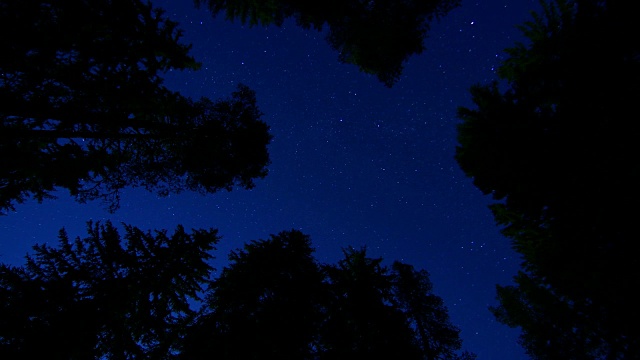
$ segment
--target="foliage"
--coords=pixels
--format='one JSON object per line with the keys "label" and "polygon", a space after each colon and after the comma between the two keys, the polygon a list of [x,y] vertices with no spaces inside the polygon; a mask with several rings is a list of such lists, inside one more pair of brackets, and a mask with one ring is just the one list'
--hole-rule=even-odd
{"label": "foliage", "polygon": [[115,227],[109,222],[102,224],[88,222],[88,237],[71,241],[64,230],[60,231],[58,248],[42,245],[34,246],[35,256],[27,256],[27,265],[20,267],[0,266],[0,295],[3,300],[0,306],[0,354],[3,359],[33,358],[85,359],[96,358],[131,359],[135,358],[164,359],[175,352],[186,326],[197,313],[189,306],[191,302],[199,299],[199,293],[208,282],[211,269],[207,262],[211,257],[210,252],[219,239],[216,230],[194,230],[190,235],[179,225],[171,236],[166,231],[144,232],[135,227],[124,225],[124,241]]}
{"label": "foliage", "polygon": [[[635,212],[629,211],[640,198],[637,185],[640,179],[634,142],[639,134],[637,129],[629,119],[640,96],[640,51],[631,10],[621,1],[560,1],[543,3],[543,11],[521,27],[530,42],[507,50],[509,57],[497,72],[504,83],[474,86],[470,91],[477,109],[460,108],[459,143],[455,157],[461,167],[483,193],[492,195],[495,201],[491,208],[505,235],[512,239],[514,248],[523,255],[523,273],[516,278],[518,286],[499,289],[501,308],[495,310],[502,322],[524,328],[523,344],[536,358],[565,358],[564,353],[573,351],[575,358],[603,358],[636,357],[639,350],[637,323],[633,292],[640,278],[634,265]],[[559,329],[570,332],[550,340],[550,334],[558,334]],[[565,316],[543,318],[563,311]],[[567,342],[547,348],[550,342]],[[523,317],[522,309],[534,311]]]}
{"label": "foliage", "polygon": [[327,318],[321,329],[322,344],[321,359],[373,358],[388,358],[421,359],[422,357],[405,314],[391,304],[392,298],[391,280],[386,268],[381,266],[382,259],[372,259],[366,256],[366,249],[356,250],[349,248],[344,253],[345,257],[335,265],[325,267],[330,288],[331,297],[327,307]]}
{"label": "foliage", "polygon": [[573,300],[558,294],[543,281],[533,275],[521,272],[515,278],[515,286],[498,286],[498,296],[500,306],[490,308],[498,320],[512,327],[518,326],[523,330],[519,341],[533,359],[617,359],[625,358],[636,351],[626,347],[627,340],[618,336],[620,330],[611,328],[611,324],[603,324],[598,318],[598,314],[607,309],[599,309],[598,304],[588,299]]}
{"label": "foliage", "polygon": [[433,293],[433,286],[431,282],[429,273],[425,270],[416,271],[412,265],[396,261],[392,265],[390,274],[392,294],[392,304],[403,312],[414,332],[414,336],[416,340],[424,359],[448,359],[471,360],[475,359],[475,355],[466,351],[459,355],[455,352],[462,347],[462,341],[459,337],[460,330],[450,323],[447,309],[442,299]]}
{"label": "foliage", "polygon": [[172,358],[199,359],[215,357],[223,359],[277,358],[296,359],[387,358],[473,360],[475,356],[466,352],[457,354],[461,346],[458,329],[451,325],[442,299],[432,293],[428,273],[397,261],[389,269],[381,265],[382,259],[367,258],[365,249],[344,251],[345,257],[335,265],[317,264],[309,236],[295,230],[280,232],[267,240],[253,241],[229,255],[230,262],[217,279],[211,280],[211,252],[220,238],[215,230],[195,230],[189,235],[180,225],[170,237],[165,230],[152,232],[125,225],[123,238],[113,225],[88,222],[88,237],[71,241],[64,230],[60,231],[58,248],[38,244],[24,267],[0,266],[0,358],[24,358],[85,359],[165,359]]}
{"label": "foliage", "polygon": [[267,358],[300,359],[308,358],[320,318],[318,302],[322,292],[322,276],[313,256],[309,237],[298,231],[290,231],[271,236],[269,240],[252,242],[245,245],[244,249],[233,252],[229,255],[230,265],[224,268],[220,276],[212,285],[207,298],[208,311],[200,320],[187,339],[187,344],[182,355],[187,359],[195,359],[216,357],[223,359],[250,359]]}
{"label": "foliage", "polygon": [[6,34],[18,33],[22,36],[4,36],[0,41],[3,52],[0,62],[0,210],[4,212],[31,197],[41,201],[57,188],[66,188],[81,201],[102,198],[113,212],[118,206],[120,191],[127,186],[140,186],[163,195],[184,190],[212,192],[237,185],[249,188],[254,185],[253,179],[266,176],[269,159],[266,147],[270,141],[267,125],[262,122],[253,91],[243,85],[228,99],[215,102],[205,98],[194,101],[163,87],[161,75],[170,70],[195,69],[199,66],[188,53],[191,47],[180,43],[181,32],[175,23],[164,17],[163,12],[140,0],[113,1],[101,0],[94,1],[78,0],[51,3],[33,0],[3,2],[0,8],[0,31]]}
{"label": "foliage", "polygon": [[424,40],[427,36],[432,20],[441,18],[460,4],[459,0],[402,1],[392,0],[370,1],[292,1],[288,0],[244,1],[194,0],[197,7],[206,4],[214,16],[222,12],[231,20],[239,19],[242,23],[265,26],[273,24],[279,26],[288,18],[295,18],[297,24],[307,29],[312,28],[321,30],[326,24],[328,28],[327,41],[338,53],[341,62],[357,65],[363,72],[376,75],[381,82],[390,87],[399,79],[405,62],[413,55],[422,53]]}
{"label": "foliage", "polygon": [[427,272],[414,270],[410,265],[395,262],[391,271],[381,265],[382,259],[367,258],[365,250],[346,249],[344,258],[334,265],[319,265],[314,258],[309,237],[295,230],[272,235],[268,240],[254,241],[230,255],[230,264],[211,285],[206,309],[187,336],[182,355],[185,359],[209,358],[214,355],[224,359],[251,358],[339,359],[350,358],[474,359],[470,353],[456,354],[461,345],[459,330],[449,323],[447,312],[440,298],[432,294]]}

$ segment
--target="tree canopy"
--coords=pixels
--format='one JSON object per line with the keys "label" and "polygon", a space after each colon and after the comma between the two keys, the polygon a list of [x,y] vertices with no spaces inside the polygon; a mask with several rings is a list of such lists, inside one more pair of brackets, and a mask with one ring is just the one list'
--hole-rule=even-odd
{"label": "tree canopy", "polygon": [[114,225],[88,222],[88,237],[70,240],[64,229],[60,231],[57,247],[38,244],[24,266],[0,265],[0,357],[9,359],[20,358],[92,359],[199,359],[210,358],[233,359],[266,358],[307,359],[380,358],[473,360],[475,355],[460,351],[459,329],[451,324],[442,299],[434,294],[427,271],[417,271],[410,265],[396,262],[389,268],[382,265],[382,260],[368,257],[365,249],[346,249],[342,260],[335,264],[320,264],[314,257],[309,236],[295,230],[284,231],[265,240],[252,241],[229,255],[230,261],[217,278],[212,277],[212,252],[220,237],[215,229],[186,231],[181,225],[170,235],[166,230],[146,231],[123,223],[124,237]]}
{"label": "tree canopy", "polygon": [[31,197],[40,200],[49,197],[56,188],[65,188],[80,201],[101,198],[112,211],[118,207],[120,190],[128,186],[140,186],[163,195],[184,190],[212,192],[237,186],[252,188],[254,179],[265,177],[269,160],[267,146],[271,138],[257,106],[254,92],[243,84],[227,99],[213,101],[205,98],[194,101],[166,88],[160,75],[169,70],[197,69],[199,64],[188,54],[190,47],[180,42],[181,32],[176,23],[164,17],[163,12],[140,0],[113,1],[101,0],[93,1],[79,0],[51,3],[33,0],[4,2],[0,8],[0,30],[6,34],[19,32],[22,36],[4,36],[0,41],[3,52],[0,63],[0,211],[4,212]]}
{"label": "tree canopy", "polygon": [[267,241],[252,241],[239,250],[231,252],[229,256],[230,263],[212,284],[207,294],[207,309],[192,330],[183,354],[183,359],[202,359],[215,357],[222,359],[255,359],[262,358],[307,359],[311,353],[321,316],[318,304],[322,295],[322,277],[319,266],[313,257],[310,238],[297,230],[273,235]]}
{"label": "tree canopy", "polygon": [[425,48],[424,41],[428,34],[431,22],[441,18],[461,4],[459,0],[407,0],[403,1],[391,0],[369,1],[350,0],[336,1],[294,1],[288,0],[244,1],[195,0],[196,7],[205,4],[214,16],[224,11],[227,19],[240,21],[252,25],[281,25],[288,18],[294,18],[299,25],[307,29],[312,28],[321,30],[325,24],[328,28],[327,41],[333,49],[339,52],[339,58],[341,62],[357,65],[362,72],[376,75],[380,81],[390,88],[400,77],[405,62],[413,55],[421,54]]}
{"label": "tree canopy", "polygon": [[460,359],[475,359],[474,355],[467,352],[457,353],[462,346],[458,329],[451,324],[441,298],[433,294],[427,271],[415,271],[411,265],[395,262],[390,270],[381,265],[382,259],[367,258],[365,249],[356,250],[348,247],[344,252],[344,258],[336,264],[320,264],[314,259],[309,237],[298,231],[292,230],[273,235],[267,240],[253,241],[240,250],[231,253],[229,266],[224,268],[219,278],[212,282],[205,310],[187,337],[183,354],[185,359],[209,358],[215,356],[224,359],[251,358],[338,359],[349,358]]}
{"label": "tree canopy", "polygon": [[521,27],[530,42],[507,50],[509,57],[497,71],[502,82],[472,87],[471,92],[476,109],[460,108],[459,143],[455,157],[463,170],[485,194],[491,194],[495,201],[491,208],[505,235],[512,239],[514,248],[523,255],[523,271],[516,278],[516,287],[499,287],[500,306],[494,310],[500,320],[523,329],[523,345],[536,358],[562,358],[571,351],[580,358],[604,358],[637,357],[640,350],[633,290],[640,284],[635,262],[635,211],[630,211],[640,199],[637,185],[640,179],[636,164],[640,161],[634,144],[639,132],[629,117],[640,98],[640,50],[632,10],[622,1],[559,1],[543,3],[543,11]]}
{"label": "tree canopy", "polygon": [[199,299],[199,293],[206,288],[212,268],[208,263],[214,246],[219,239],[216,230],[194,230],[190,235],[179,225],[171,236],[166,230],[146,232],[129,225],[124,225],[124,238],[110,222],[103,224],[88,222],[88,237],[70,240],[64,229],[60,231],[57,247],[34,245],[35,256],[27,256],[27,265],[20,267],[0,266],[0,296],[3,300],[0,304],[0,356],[4,359],[33,358],[76,359],[166,359],[175,352],[187,325],[196,314],[190,303]]}

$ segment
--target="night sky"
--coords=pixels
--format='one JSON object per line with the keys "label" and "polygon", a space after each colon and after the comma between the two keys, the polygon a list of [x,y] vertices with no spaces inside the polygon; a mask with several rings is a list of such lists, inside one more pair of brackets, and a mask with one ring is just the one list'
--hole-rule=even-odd
{"label": "night sky", "polygon": [[229,96],[239,82],[255,89],[259,106],[274,137],[269,149],[272,162],[268,176],[252,190],[237,190],[205,196],[188,192],[163,199],[139,189],[124,191],[120,209],[114,214],[107,213],[99,201],[80,205],[62,191],[57,199],[16,205],[16,211],[0,218],[0,261],[20,266],[33,243],[56,244],[57,231],[65,226],[70,236],[86,236],[86,220],[123,222],[145,229],[174,229],[179,223],[189,228],[218,228],[223,238],[218,246],[216,266],[220,269],[225,263],[227,252],[253,239],[264,239],[283,230],[298,229],[311,236],[319,262],[335,262],[342,256],[341,247],[366,245],[370,256],[384,258],[386,264],[398,259],[430,272],[435,294],[443,297],[453,324],[462,329],[463,348],[477,354],[479,359],[525,359],[524,351],[515,343],[519,332],[495,321],[487,306],[496,305],[495,284],[509,285],[521,261],[497,228],[487,206],[491,199],[482,195],[455,163],[457,106],[472,106],[468,90],[471,85],[496,79],[495,70],[505,56],[503,50],[524,39],[515,26],[529,19],[529,11],[539,8],[536,0],[506,0],[466,1],[439,22],[432,25],[425,52],[409,59],[399,83],[389,89],[374,77],[360,72],[355,66],[340,64],[337,53],[324,41],[324,33],[298,28],[292,20],[279,27],[248,27],[219,18],[213,19],[206,9],[196,10],[191,1],[166,0],[154,2],[185,30],[183,42],[193,44],[192,55],[203,64],[201,70],[192,72],[171,72],[166,75],[166,86],[194,98],[204,96],[214,99]]}

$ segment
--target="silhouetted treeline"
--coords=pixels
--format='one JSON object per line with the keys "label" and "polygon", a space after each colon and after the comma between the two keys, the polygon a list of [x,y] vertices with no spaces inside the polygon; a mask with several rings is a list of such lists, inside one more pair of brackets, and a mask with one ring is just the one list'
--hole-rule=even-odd
{"label": "silhouetted treeline", "polygon": [[640,358],[640,331],[635,292],[640,284],[640,272],[636,264],[636,243],[640,176],[637,143],[639,128],[636,124],[637,105],[640,101],[640,35],[631,3],[622,1],[560,0],[542,3],[543,10],[520,28],[530,41],[507,50],[509,57],[497,71],[502,83],[475,86],[471,90],[476,109],[460,108],[459,146],[456,155],[459,164],[478,188],[496,200],[491,207],[496,220],[523,258],[522,270],[515,278],[516,286],[497,287],[500,306],[492,309],[500,322],[523,329],[521,342],[532,357],[538,359],[623,359]]}
{"label": "silhouetted treeline", "polygon": [[170,70],[197,69],[199,65],[188,53],[191,46],[180,43],[181,30],[158,9],[141,0],[110,1],[104,0],[75,0],[51,2],[34,0],[19,1],[2,1],[0,8],[0,50],[0,214],[13,209],[15,204],[32,197],[39,201],[50,197],[55,188],[65,188],[80,201],[100,198],[112,211],[118,207],[120,190],[128,186],[142,187],[162,195],[188,190],[210,193],[237,185],[248,188],[254,186],[253,179],[266,176],[269,159],[267,147],[271,137],[258,109],[254,92],[246,86],[239,86],[229,99],[214,101],[204,98],[194,101],[166,88],[161,75]]}
{"label": "silhouetted treeline", "polygon": [[368,257],[365,249],[345,249],[343,259],[334,264],[320,264],[315,260],[309,236],[294,230],[272,235],[268,240],[252,241],[229,255],[230,262],[216,279],[212,279],[211,253],[219,239],[216,230],[194,230],[189,234],[180,225],[171,235],[166,230],[145,232],[125,224],[123,237],[111,223],[88,223],[88,237],[71,240],[62,229],[58,246],[36,245],[25,266],[16,267],[1,265],[0,273],[0,359],[100,359],[202,359],[206,358],[239,359],[264,358],[309,359],[383,358],[396,359],[474,359],[475,355],[460,351],[459,329],[451,324],[442,299],[433,294],[429,273],[395,261],[389,269],[382,265],[382,260]]}
{"label": "silhouetted treeline", "polygon": [[219,239],[216,230],[194,230],[190,235],[180,226],[170,235],[165,231],[144,232],[132,226],[124,225],[124,237],[111,223],[101,224],[88,222],[88,237],[70,239],[64,230],[60,231],[57,247],[34,245],[34,254],[27,257],[26,265],[18,267],[1,265],[0,273],[0,359],[96,359],[105,357],[112,359],[165,359],[176,350],[185,328],[197,314],[191,307],[191,302],[207,282],[212,269],[207,263],[214,245]]}

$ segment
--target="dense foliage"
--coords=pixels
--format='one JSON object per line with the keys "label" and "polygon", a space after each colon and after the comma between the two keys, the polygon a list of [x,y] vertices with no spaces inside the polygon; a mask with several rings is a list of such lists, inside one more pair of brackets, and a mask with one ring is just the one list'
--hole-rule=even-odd
{"label": "dense foliage", "polygon": [[381,265],[382,259],[373,259],[366,256],[366,250],[345,249],[344,258],[336,264],[318,264],[314,258],[309,237],[298,231],[293,230],[270,236],[269,240],[254,241],[229,256],[230,264],[211,285],[206,310],[193,328],[197,336],[185,348],[185,358],[207,358],[213,355],[226,359],[249,358],[336,359],[351,358],[456,359],[474,359],[471,353],[456,353],[462,347],[458,329],[449,322],[448,313],[441,299],[432,293],[432,288],[427,271],[417,271],[410,265],[397,262],[390,269]]}
{"label": "dense foliage", "polygon": [[502,305],[493,310],[500,321],[523,328],[522,343],[532,356],[543,359],[574,358],[635,358],[640,356],[640,335],[634,294],[640,279],[635,260],[635,243],[637,211],[633,210],[640,198],[637,184],[640,180],[635,142],[639,134],[632,118],[640,97],[640,47],[632,9],[623,1],[560,1],[543,3],[543,11],[521,27],[531,43],[518,45],[508,50],[509,57],[498,71],[502,82],[475,86],[471,91],[476,109],[461,108],[457,160],[463,170],[485,194],[491,194],[496,201],[491,207],[496,219],[524,259],[522,272],[516,278],[516,286],[500,287],[498,293]]}
{"label": "dense foliage", "polygon": [[196,314],[192,304],[209,281],[211,268],[207,261],[212,257],[210,253],[219,238],[216,230],[194,230],[190,235],[179,225],[171,236],[166,231],[144,232],[135,227],[124,225],[124,238],[111,223],[88,223],[88,237],[70,240],[65,231],[61,229],[58,246],[36,245],[33,256],[27,256],[27,265],[19,267],[0,265],[0,359],[102,359],[166,359],[175,353],[187,326]]}
{"label": "dense foliage", "polygon": [[416,271],[411,265],[395,262],[390,269],[381,265],[382,259],[367,258],[365,250],[346,249],[344,258],[334,265],[316,263],[309,236],[294,230],[273,235],[267,240],[253,241],[229,255],[230,263],[215,280],[211,278],[211,251],[219,239],[216,230],[194,230],[190,235],[180,225],[170,237],[165,230],[149,232],[124,224],[124,241],[112,224],[88,223],[88,238],[70,241],[63,229],[60,234],[58,248],[38,244],[24,267],[1,265],[0,273],[0,356],[4,359],[30,358],[85,359],[89,358],[138,359],[199,358],[246,359],[255,358],[330,359],[371,357],[397,359],[475,359],[469,352],[457,353],[462,346],[458,329],[449,322],[447,310],[440,298],[433,294],[427,271]]}
{"label": "dense foliage", "polygon": [[181,31],[157,9],[140,0],[113,1],[101,0],[79,0],[56,2],[25,0],[0,3],[0,31],[4,34],[17,33],[21,36],[3,36],[0,41],[3,54],[0,58],[0,206],[2,213],[31,197],[41,201],[58,188],[66,188],[81,201],[99,198],[105,201],[110,210],[118,208],[120,190],[128,186],[140,186],[163,195],[184,190],[212,192],[238,185],[251,188],[254,179],[264,177],[269,160],[267,149],[270,138],[267,125],[261,121],[254,92],[242,84],[229,99],[214,101],[205,98],[195,101],[163,87],[161,75],[168,70],[196,69],[198,65],[188,52],[191,47],[180,43]]}

